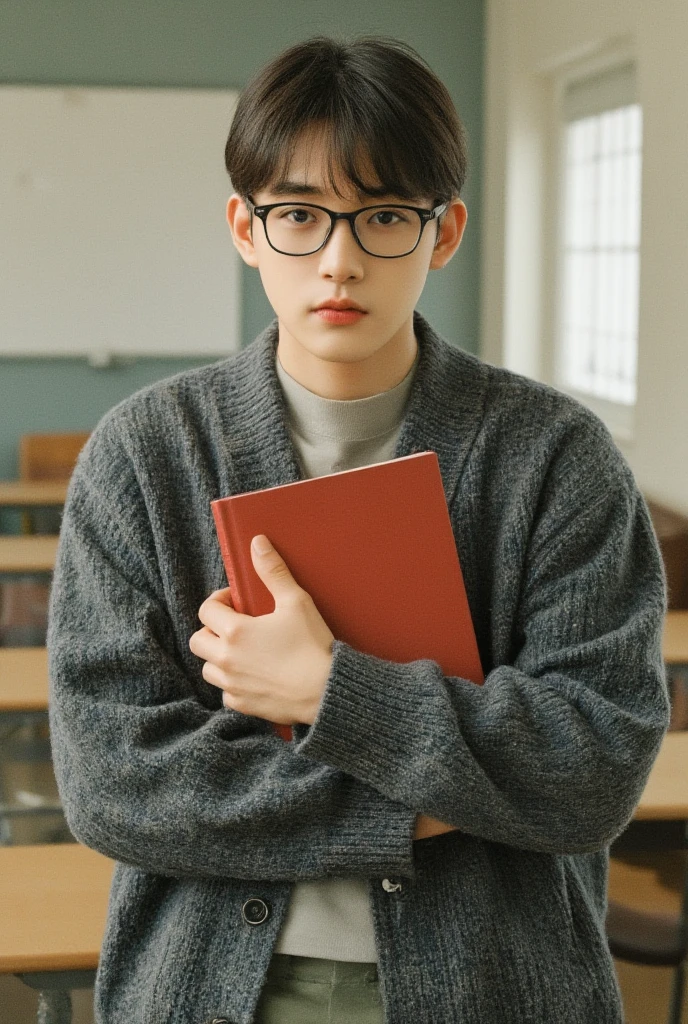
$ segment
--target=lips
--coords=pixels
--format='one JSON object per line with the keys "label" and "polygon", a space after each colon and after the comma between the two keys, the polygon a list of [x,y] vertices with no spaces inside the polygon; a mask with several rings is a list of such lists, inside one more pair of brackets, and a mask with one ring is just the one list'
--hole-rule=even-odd
{"label": "lips", "polygon": [[344,299],[339,300],[328,300],[314,309],[315,314],[323,321],[334,325],[343,325],[352,324],[358,321],[366,315],[366,311],[356,303],[350,300]]}
{"label": "lips", "polygon": [[365,312],[351,307],[342,309],[326,306],[317,308],[315,312],[318,317],[325,322],[335,325],[346,325],[356,323],[366,315]]}
{"label": "lips", "polygon": [[340,311],[349,310],[355,310],[361,312],[367,312],[364,308],[352,300],[343,298],[341,299],[334,299],[326,300],[316,307],[316,311],[327,308]]}

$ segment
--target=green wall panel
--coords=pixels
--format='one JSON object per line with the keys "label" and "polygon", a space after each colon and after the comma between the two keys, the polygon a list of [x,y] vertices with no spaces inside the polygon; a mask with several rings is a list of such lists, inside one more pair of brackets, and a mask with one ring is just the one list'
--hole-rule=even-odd
{"label": "green wall panel", "polygon": [[[447,84],[468,131],[471,172],[463,195],[469,210],[468,226],[460,251],[446,270],[431,273],[419,306],[449,341],[475,353],[479,347],[479,271],[483,32],[483,0],[400,0],[375,4],[345,0],[300,0],[291,6],[269,0],[184,2],[180,0],[121,0],[109,4],[99,0],[5,0],[0,5],[0,81],[16,83],[201,87],[241,87],[260,65],[288,45],[318,33],[348,37],[368,33],[397,37],[414,45]],[[122,361],[105,370],[94,369],[81,359],[0,359],[0,478],[13,478],[17,473],[16,451],[19,434],[41,430],[90,429],[107,409],[143,385],[205,360],[189,358]],[[242,343],[249,343],[273,316],[256,272],[244,267],[242,279]]]}

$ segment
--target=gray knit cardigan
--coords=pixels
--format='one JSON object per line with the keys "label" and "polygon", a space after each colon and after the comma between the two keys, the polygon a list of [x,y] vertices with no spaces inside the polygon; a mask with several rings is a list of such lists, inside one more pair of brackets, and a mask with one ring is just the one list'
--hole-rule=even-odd
{"label": "gray knit cardigan", "polygon": [[[420,357],[395,456],[431,449],[437,453],[486,676],[484,687],[442,673],[430,659],[400,665],[362,653],[336,639],[331,673],[315,724],[297,726],[291,744],[274,736],[268,723],[224,708],[187,644],[205,596],[226,583],[210,510],[216,497],[293,482],[301,476],[275,371],[276,323],[236,356],[151,385],[105,415],[78,460],[64,514],[52,596],[49,633],[51,733],[57,778],[69,825],[79,841],[117,860],[96,990],[97,1024],[202,1024],[215,1018],[251,1023],[294,881],[329,875],[368,878],[386,1024],[618,1024],[623,1015],[604,930],[608,845],[630,820],[667,725],[668,703],[660,643],[666,586],[651,522],[630,470],[597,417],[553,389],[482,362],[445,342],[416,314]],[[413,842],[414,820],[419,811],[458,827],[458,832]],[[269,914],[261,925],[245,921],[241,908],[252,896],[265,902]]]}

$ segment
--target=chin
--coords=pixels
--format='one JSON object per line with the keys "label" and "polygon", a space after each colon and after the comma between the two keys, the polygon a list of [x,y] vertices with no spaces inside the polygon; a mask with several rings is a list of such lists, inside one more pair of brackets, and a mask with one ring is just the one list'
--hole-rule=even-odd
{"label": "chin", "polygon": [[356,337],[346,329],[338,328],[320,337],[313,345],[307,346],[314,356],[327,360],[341,362],[360,362],[374,355],[380,347],[371,342],[367,343],[361,339]]}

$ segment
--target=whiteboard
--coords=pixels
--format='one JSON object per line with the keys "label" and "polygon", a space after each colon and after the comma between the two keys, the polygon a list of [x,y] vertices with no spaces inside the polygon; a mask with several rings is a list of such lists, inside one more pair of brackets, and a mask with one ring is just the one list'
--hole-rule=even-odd
{"label": "whiteboard", "polygon": [[111,356],[222,356],[240,348],[240,259],[232,243],[224,212],[231,187],[224,165],[224,148],[237,96],[236,91],[129,88],[67,88],[1,85],[0,90],[0,356],[86,356],[95,364],[106,364]]}

